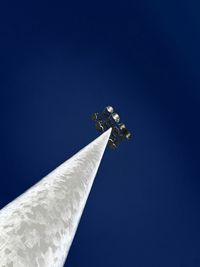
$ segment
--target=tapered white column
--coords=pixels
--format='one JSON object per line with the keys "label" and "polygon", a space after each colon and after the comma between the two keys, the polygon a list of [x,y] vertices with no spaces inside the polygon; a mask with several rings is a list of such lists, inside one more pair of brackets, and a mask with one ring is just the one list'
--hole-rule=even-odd
{"label": "tapered white column", "polygon": [[103,154],[109,138],[111,130],[108,130],[84,148],[45,177],[43,179],[5,207],[0,212],[0,267],[63,267],[71,244],[90,191]]}

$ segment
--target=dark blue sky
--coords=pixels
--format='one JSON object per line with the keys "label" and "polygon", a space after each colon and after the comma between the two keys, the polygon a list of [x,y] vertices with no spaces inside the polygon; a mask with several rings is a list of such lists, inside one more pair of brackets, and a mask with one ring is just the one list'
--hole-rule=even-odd
{"label": "dark blue sky", "polygon": [[1,112],[0,151],[0,209],[81,148],[98,136],[89,115],[95,111],[100,111],[109,104],[114,106],[134,135],[134,139],[120,146],[119,150],[115,152],[107,150],[99,171],[92,191],[70,252],[66,266],[71,267],[124,267],[128,266],[141,267],[200,267],[200,173],[199,169],[200,133],[199,123],[200,107],[200,4],[196,1],[175,0],[159,1],[140,0],[142,1],[72,1],[2,1],[0,5],[0,108]]}

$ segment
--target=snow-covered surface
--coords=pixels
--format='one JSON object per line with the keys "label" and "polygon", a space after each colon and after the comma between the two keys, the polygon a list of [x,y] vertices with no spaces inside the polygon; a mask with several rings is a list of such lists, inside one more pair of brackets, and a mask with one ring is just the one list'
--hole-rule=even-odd
{"label": "snow-covered surface", "polygon": [[5,207],[0,212],[0,267],[62,267],[64,264],[86,202],[97,171],[110,135],[110,130],[108,130],[84,148],[45,177],[43,179]]}

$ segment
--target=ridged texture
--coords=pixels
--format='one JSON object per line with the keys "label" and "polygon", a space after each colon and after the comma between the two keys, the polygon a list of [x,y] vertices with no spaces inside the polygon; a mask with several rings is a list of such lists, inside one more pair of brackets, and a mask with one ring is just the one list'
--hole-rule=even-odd
{"label": "ridged texture", "polygon": [[28,190],[0,211],[0,267],[62,267],[64,264],[86,202],[97,171],[106,146],[110,135],[110,129],[57,168]]}

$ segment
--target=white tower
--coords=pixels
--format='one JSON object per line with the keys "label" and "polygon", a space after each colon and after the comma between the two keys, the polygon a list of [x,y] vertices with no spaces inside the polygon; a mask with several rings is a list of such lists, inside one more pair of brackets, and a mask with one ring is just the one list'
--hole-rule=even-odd
{"label": "white tower", "polygon": [[111,128],[81,150],[71,158],[65,162],[24,193],[5,207],[0,212],[0,267],[63,267],[72,242],[85,205],[101,160],[111,132]]}

